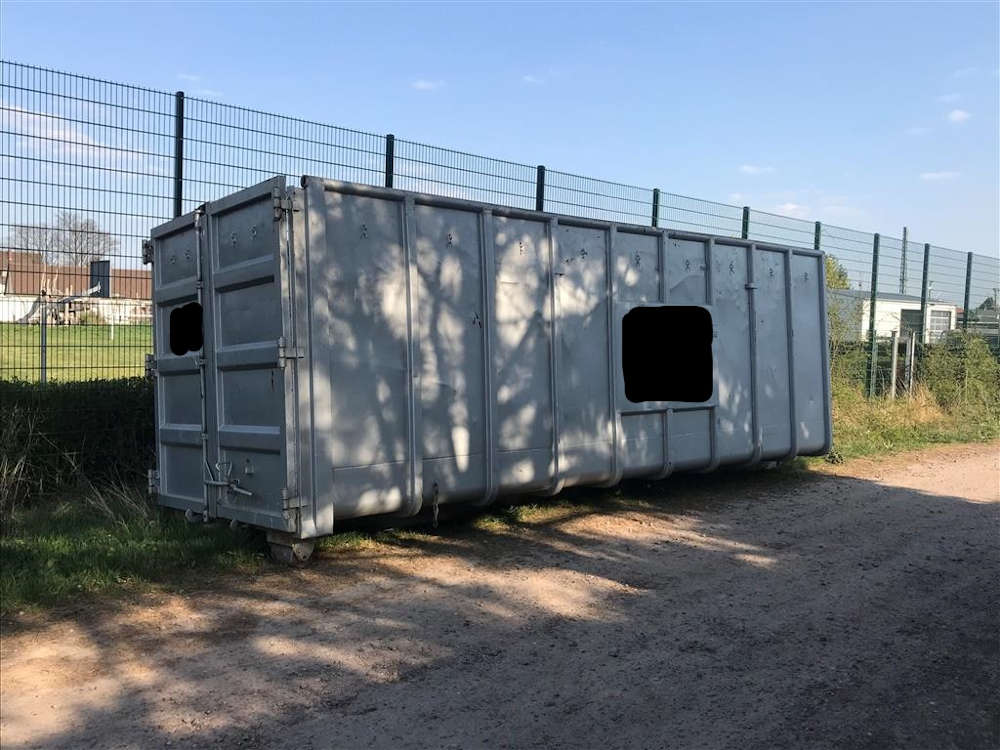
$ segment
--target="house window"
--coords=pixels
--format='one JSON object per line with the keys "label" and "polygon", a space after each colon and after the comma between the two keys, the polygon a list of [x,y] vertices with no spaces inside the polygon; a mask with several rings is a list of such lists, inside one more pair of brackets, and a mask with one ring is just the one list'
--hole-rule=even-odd
{"label": "house window", "polygon": [[929,318],[928,335],[929,341],[940,341],[951,328],[951,312],[947,310],[931,310]]}

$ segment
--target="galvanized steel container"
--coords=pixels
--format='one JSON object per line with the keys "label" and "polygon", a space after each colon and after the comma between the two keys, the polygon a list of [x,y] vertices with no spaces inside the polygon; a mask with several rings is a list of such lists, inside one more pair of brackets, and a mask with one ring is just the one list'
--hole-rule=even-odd
{"label": "galvanized steel container", "polygon": [[274,539],[295,541],[330,534],[337,520],[381,514],[413,514],[429,503],[490,503],[499,493],[554,492],[574,484],[611,485],[626,477],[662,478],[677,470],[701,470],[827,452],[832,444],[823,257],[819,252],[743,240],[560,216],[311,178],[295,189],[276,177],[155,228],[146,249],[154,274],[157,459],[150,481],[162,504],[208,517],[228,518],[270,529]]}

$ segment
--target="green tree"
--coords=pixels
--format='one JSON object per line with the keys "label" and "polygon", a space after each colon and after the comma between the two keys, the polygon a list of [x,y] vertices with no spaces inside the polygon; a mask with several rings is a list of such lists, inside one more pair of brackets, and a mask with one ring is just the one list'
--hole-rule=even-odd
{"label": "green tree", "polygon": [[846,268],[839,262],[835,256],[828,254],[825,257],[826,284],[827,289],[849,289],[849,281]]}

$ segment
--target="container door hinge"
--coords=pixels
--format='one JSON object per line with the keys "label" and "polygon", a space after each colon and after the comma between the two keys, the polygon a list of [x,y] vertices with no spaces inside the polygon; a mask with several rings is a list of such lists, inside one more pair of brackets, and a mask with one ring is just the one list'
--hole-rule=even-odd
{"label": "container door hinge", "polygon": [[304,353],[301,347],[293,346],[289,346],[284,336],[278,338],[277,343],[277,357],[278,361],[282,366],[286,365],[289,360],[294,360],[304,358]]}
{"label": "container door hinge", "polygon": [[154,379],[157,373],[156,361],[154,355],[148,352],[145,356],[145,374],[146,378],[151,380]]}
{"label": "container door hinge", "polygon": [[283,510],[291,510],[301,508],[305,506],[305,503],[298,493],[288,488],[282,488],[280,493],[282,501],[282,506]]}
{"label": "container door hinge", "polygon": [[142,243],[142,264],[153,264],[154,245],[153,240],[144,240]]}
{"label": "container door hinge", "polygon": [[159,475],[157,470],[153,469],[147,470],[148,493],[150,496],[154,496],[158,494],[159,482]]}
{"label": "container door hinge", "polygon": [[275,188],[272,194],[272,198],[274,213],[274,221],[280,221],[285,212],[290,212],[294,209],[292,200],[286,197],[280,189]]}

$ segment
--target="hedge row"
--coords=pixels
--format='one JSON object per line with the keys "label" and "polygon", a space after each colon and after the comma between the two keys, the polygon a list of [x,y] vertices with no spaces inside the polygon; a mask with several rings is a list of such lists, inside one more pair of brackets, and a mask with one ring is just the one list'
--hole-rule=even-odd
{"label": "hedge row", "polygon": [[152,383],[142,378],[41,384],[22,381],[0,381],[0,413],[4,423],[0,429],[0,455],[8,466],[23,461],[20,484],[34,492],[40,492],[85,478],[91,482],[118,481],[141,481],[153,461],[154,427],[154,400]]}

